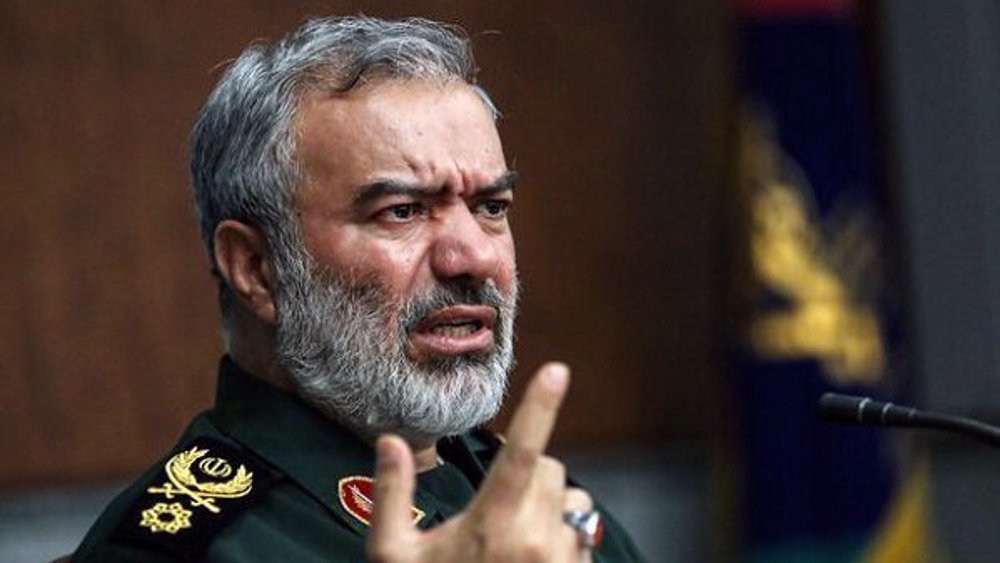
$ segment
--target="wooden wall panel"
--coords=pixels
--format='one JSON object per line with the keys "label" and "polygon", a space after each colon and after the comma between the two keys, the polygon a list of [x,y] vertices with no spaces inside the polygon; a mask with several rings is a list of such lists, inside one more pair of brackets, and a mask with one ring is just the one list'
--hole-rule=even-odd
{"label": "wooden wall panel", "polygon": [[214,294],[191,209],[186,172],[186,140],[193,116],[218,75],[218,63],[234,56],[250,39],[278,37],[308,14],[351,13],[398,16],[417,13],[460,23],[473,35],[485,83],[506,113],[501,126],[509,158],[523,175],[514,219],[525,295],[518,342],[520,363],[514,392],[538,363],[556,357],[574,365],[576,380],[557,435],[559,444],[626,443],[703,435],[704,414],[698,408],[714,369],[719,199],[722,190],[728,87],[728,32],[725,2],[546,2],[531,6],[508,2],[199,2],[70,1],[54,3],[8,0],[0,4],[0,203],[2,210],[0,354],[0,487],[122,477],[151,462],[173,441],[193,412],[210,405],[219,349]]}

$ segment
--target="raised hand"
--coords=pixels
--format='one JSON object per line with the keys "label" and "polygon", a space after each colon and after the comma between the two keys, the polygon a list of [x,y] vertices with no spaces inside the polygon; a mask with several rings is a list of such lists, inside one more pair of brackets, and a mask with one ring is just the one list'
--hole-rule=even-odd
{"label": "raised hand", "polygon": [[374,511],[372,517],[372,529],[367,545],[369,559],[376,563],[445,563],[590,562],[590,552],[580,546],[576,532],[562,521],[567,510],[592,510],[592,500],[583,490],[566,487],[565,466],[544,453],[556,421],[558,411],[569,384],[569,370],[564,364],[550,363],[540,369],[529,384],[509,426],[506,444],[500,451],[479,491],[465,511],[432,530],[423,531],[415,527],[411,513],[415,483],[414,459],[406,443],[397,436],[382,436],[375,445],[377,455]]}

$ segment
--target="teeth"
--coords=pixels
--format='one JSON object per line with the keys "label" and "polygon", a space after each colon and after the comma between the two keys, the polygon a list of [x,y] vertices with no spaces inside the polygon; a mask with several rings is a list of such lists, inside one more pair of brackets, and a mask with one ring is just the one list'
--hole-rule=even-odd
{"label": "teeth", "polygon": [[476,329],[476,325],[473,323],[465,323],[467,324],[453,325],[440,325],[436,326],[432,329],[432,333],[439,335],[450,337],[461,337],[471,335]]}

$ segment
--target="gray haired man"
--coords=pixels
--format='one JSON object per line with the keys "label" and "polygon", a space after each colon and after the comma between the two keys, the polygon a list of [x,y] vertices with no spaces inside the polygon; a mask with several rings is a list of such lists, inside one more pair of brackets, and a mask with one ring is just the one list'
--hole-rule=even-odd
{"label": "gray haired man", "polygon": [[361,17],[312,20],[273,46],[251,45],[228,69],[203,108],[193,134],[191,170],[203,238],[220,285],[226,356],[222,359],[215,407],[196,417],[175,448],[109,505],[73,557],[73,561],[360,561],[398,562],[639,561],[628,535],[582,491],[568,483],[563,465],[544,453],[570,374],[563,364],[544,365],[531,382],[508,430],[506,443],[481,428],[499,410],[512,362],[512,334],[518,289],[513,240],[508,222],[516,176],[507,166],[495,124],[498,113],[485,91],[475,84],[475,66],[466,38],[456,29],[420,19],[388,21]]}

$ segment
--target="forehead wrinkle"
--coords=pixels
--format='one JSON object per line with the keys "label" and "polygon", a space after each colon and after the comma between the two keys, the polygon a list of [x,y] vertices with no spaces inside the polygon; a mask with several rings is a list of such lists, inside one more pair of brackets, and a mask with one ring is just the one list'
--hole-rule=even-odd
{"label": "forehead wrinkle", "polygon": [[[418,156],[403,156],[407,166],[417,180],[417,183],[429,194],[454,193],[458,194],[465,190],[459,188],[464,185],[465,175],[456,158],[450,155],[439,158],[432,155],[420,155]],[[444,162],[445,166],[439,166],[438,162]]]}
{"label": "forehead wrinkle", "polygon": [[434,159],[426,156],[413,156],[403,155],[404,160],[408,168],[418,180],[420,182],[428,185],[437,183],[433,179],[437,173],[436,167],[434,163]]}
{"label": "forehead wrinkle", "polygon": [[[426,115],[412,123],[417,129],[402,128],[393,117],[403,108],[386,102],[385,96],[395,97],[398,87],[405,103],[412,99],[421,100],[420,84],[388,82],[376,88],[368,88],[344,94],[311,91],[305,94],[295,115],[296,155],[305,170],[304,184],[309,185],[318,180],[321,188],[324,176],[339,177],[356,186],[348,201],[360,196],[359,186],[387,180],[402,184],[420,184],[422,188],[455,193],[464,197],[481,189],[506,167],[490,142],[461,143],[457,140],[466,132],[449,114],[437,120]],[[348,143],[339,135],[331,134],[331,128],[341,131],[345,128],[358,130],[359,137]],[[311,139],[309,151],[313,157],[303,162],[305,140],[307,130]],[[435,84],[433,90],[440,94],[449,90],[445,84]],[[475,103],[481,106],[482,102],[476,95]],[[417,91],[407,91],[411,86],[417,86]],[[436,141],[429,144],[425,142],[428,138]]]}

